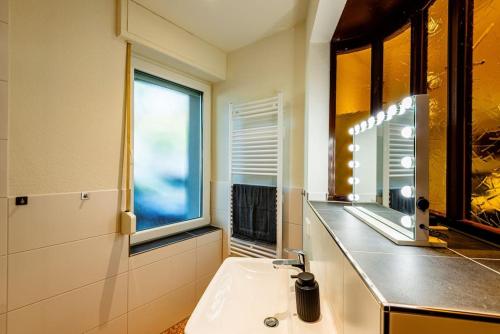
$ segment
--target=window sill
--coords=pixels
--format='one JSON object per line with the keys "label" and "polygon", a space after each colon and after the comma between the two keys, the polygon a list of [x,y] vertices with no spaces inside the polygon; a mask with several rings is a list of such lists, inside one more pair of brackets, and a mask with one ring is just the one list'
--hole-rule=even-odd
{"label": "window sill", "polygon": [[179,233],[171,235],[158,239],[149,241],[139,244],[134,245],[130,247],[130,256],[134,256],[156,249],[193,238],[220,230],[220,228],[210,225],[201,227]]}

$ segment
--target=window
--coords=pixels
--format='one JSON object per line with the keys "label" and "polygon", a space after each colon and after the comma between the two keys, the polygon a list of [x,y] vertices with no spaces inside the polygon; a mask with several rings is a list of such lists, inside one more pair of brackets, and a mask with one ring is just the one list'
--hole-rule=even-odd
{"label": "window", "polygon": [[209,176],[205,171],[207,158],[205,129],[207,129],[205,119],[207,103],[205,103],[207,87],[188,78],[182,78],[177,74],[170,73],[166,70],[136,59],[133,73],[133,206],[137,221],[137,233],[132,238],[132,243],[139,243],[203,225],[208,224],[208,197],[203,195],[209,190],[205,181]]}

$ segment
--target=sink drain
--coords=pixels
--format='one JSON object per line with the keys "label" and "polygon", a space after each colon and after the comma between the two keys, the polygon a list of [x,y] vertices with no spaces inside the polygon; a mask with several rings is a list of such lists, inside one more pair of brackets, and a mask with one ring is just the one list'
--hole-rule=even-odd
{"label": "sink drain", "polygon": [[277,327],[279,324],[279,320],[277,318],[273,317],[268,317],[264,319],[264,322],[265,326],[273,328],[273,327]]}

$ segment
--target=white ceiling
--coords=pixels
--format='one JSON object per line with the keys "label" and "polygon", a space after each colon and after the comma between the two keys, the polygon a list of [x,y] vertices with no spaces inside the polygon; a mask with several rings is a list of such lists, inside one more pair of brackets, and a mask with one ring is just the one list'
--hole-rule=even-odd
{"label": "white ceiling", "polygon": [[306,18],[308,0],[134,0],[138,3],[191,33],[227,52],[237,49],[278,32],[289,29]]}

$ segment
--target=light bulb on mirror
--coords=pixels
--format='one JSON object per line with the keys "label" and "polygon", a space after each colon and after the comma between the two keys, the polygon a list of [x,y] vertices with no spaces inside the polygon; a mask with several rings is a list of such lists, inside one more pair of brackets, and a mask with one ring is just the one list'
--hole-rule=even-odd
{"label": "light bulb on mirror", "polygon": [[414,167],[414,158],[412,157],[406,156],[401,159],[401,163],[402,167],[409,169]]}
{"label": "light bulb on mirror", "polygon": [[354,127],[354,134],[359,134],[360,132],[360,125],[358,124],[357,123]]}
{"label": "light bulb on mirror", "polygon": [[391,105],[388,109],[387,113],[390,118],[391,116],[391,118],[397,114],[397,106],[395,105]]}
{"label": "light bulb on mirror", "polygon": [[414,188],[412,186],[406,185],[407,186],[403,186],[400,191],[403,197],[407,198],[411,198],[414,197]]}
{"label": "light bulb on mirror", "polygon": [[367,125],[368,129],[370,129],[374,126],[376,121],[375,119],[376,118],[372,116],[368,118]]}
{"label": "light bulb on mirror", "polygon": [[413,226],[413,220],[410,216],[406,215],[400,219],[400,221],[403,227],[408,228],[412,228]]}
{"label": "light bulb on mirror", "polygon": [[349,161],[348,164],[349,168],[358,168],[360,165],[359,161],[353,160]]}
{"label": "light bulb on mirror", "polygon": [[350,136],[351,134],[351,136],[354,135],[354,128],[349,128],[348,132]]}
{"label": "light bulb on mirror", "polygon": [[357,194],[349,194],[348,196],[348,200],[351,201],[358,201],[359,199],[359,195]]}
{"label": "light bulb on mirror", "polygon": [[411,109],[413,106],[413,98],[411,97],[407,97],[402,100],[401,105],[402,106],[401,110],[405,110],[403,112],[407,110],[407,109]]}
{"label": "light bulb on mirror", "polygon": [[351,144],[348,146],[348,150],[351,152],[355,152],[359,151],[360,148],[359,145]]}
{"label": "light bulb on mirror", "polygon": [[376,125],[381,125],[385,118],[385,113],[382,111],[381,111],[377,113],[376,118]]}
{"label": "light bulb on mirror", "polygon": [[368,125],[367,122],[368,121],[362,121],[360,124],[361,132],[365,131],[366,130]]}
{"label": "light bulb on mirror", "polygon": [[359,178],[355,177],[349,177],[348,179],[348,183],[352,185],[355,184],[359,184],[360,181]]}
{"label": "light bulb on mirror", "polygon": [[404,138],[405,138],[409,139],[414,137],[414,128],[409,126],[405,126],[407,127],[402,128],[401,132],[401,136]]}

